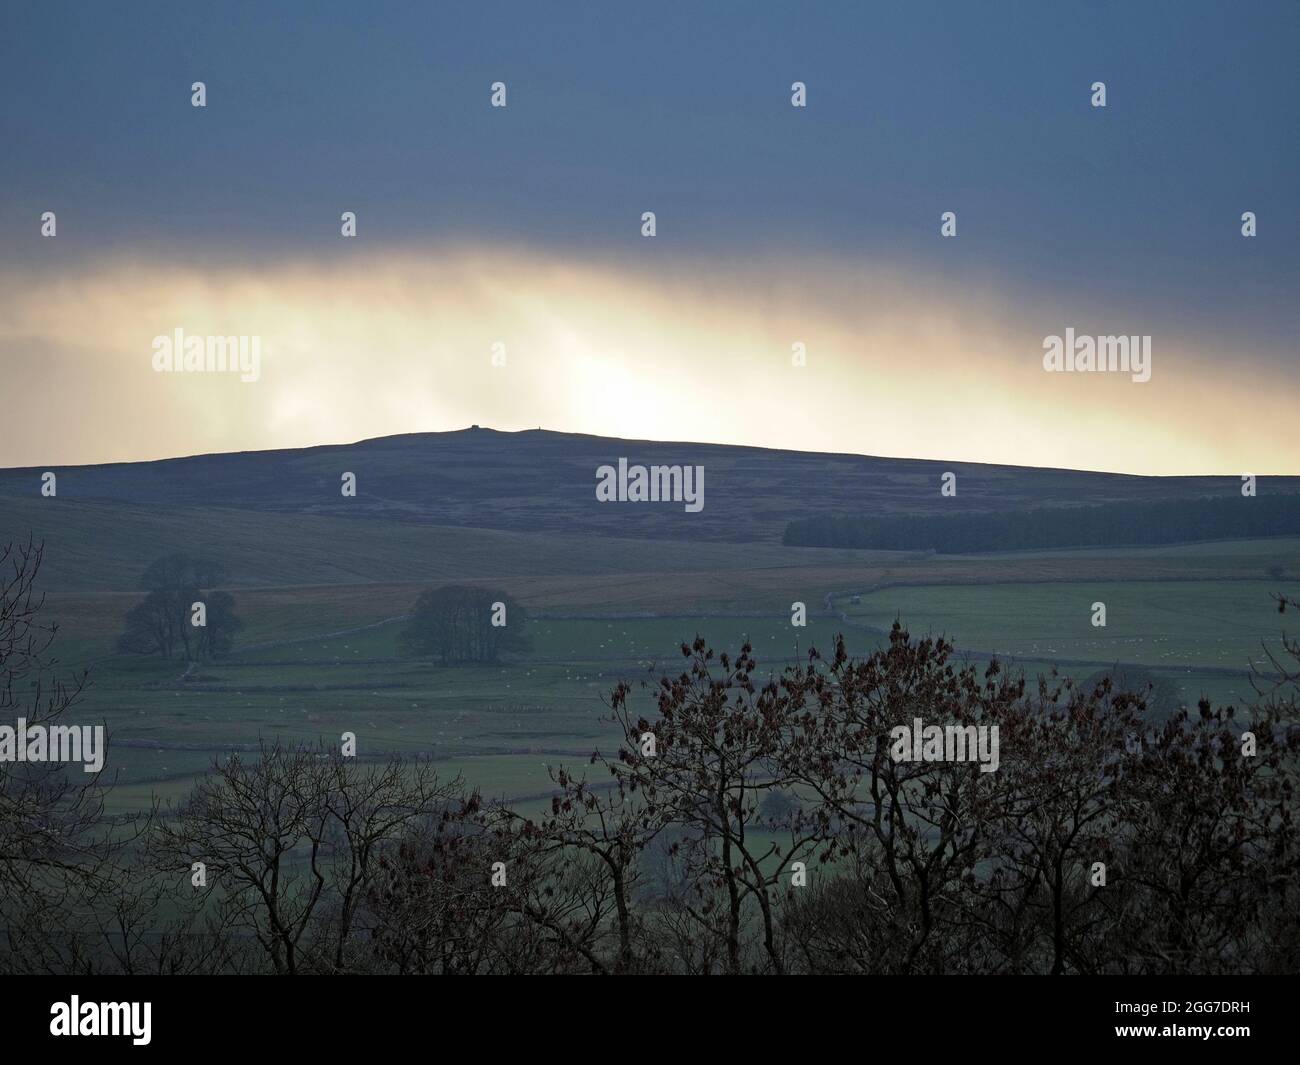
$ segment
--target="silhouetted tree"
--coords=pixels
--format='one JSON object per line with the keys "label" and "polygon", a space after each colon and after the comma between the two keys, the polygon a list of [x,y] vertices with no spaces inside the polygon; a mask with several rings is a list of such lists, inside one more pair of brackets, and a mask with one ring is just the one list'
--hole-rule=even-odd
{"label": "silhouetted tree", "polygon": [[838,547],[890,550],[933,550],[950,553],[1081,547],[1123,546],[1297,535],[1300,531],[1300,493],[1246,498],[1202,498],[925,515],[921,514],[820,515],[789,522],[782,541],[791,546]]}
{"label": "silhouetted tree", "polygon": [[657,715],[653,720],[633,713],[629,701],[634,689],[623,683],[612,692],[611,705],[625,742],[612,769],[628,793],[637,795],[661,826],[673,825],[689,830],[677,847],[694,879],[692,896],[675,900],[696,923],[698,935],[713,937],[724,944],[727,972],[743,971],[742,940],[748,928],[746,912],[753,905],[765,966],[782,973],[786,965],[777,940],[777,904],[792,876],[790,862],[812,860],[816,831],[798,815],[788,818],[775,838],[755,830],[761,821],[760,808],[767,795],[790,784],[781,754],[798,709],[785,688],[772,679],[760,686],[753,676],[757,663],[747,642],[733,661],[726,652],[717,656],[698,635],[693,644],[680,646],[689,667],[675,677],[662,676],[656,689]]}
{"label": "silhouetted tree", "polygon": [[[124,630],[117,643],[118,653],[157,654],[169,659],[179,652],[189,661],[228,651],[232,645],[234,633],[243,625],[233,612],[234,599],[228,592],[209,590],[225,581],[224,568],[218,563],[176,554],[156,560],[146,571],[141,582],[148,594],[126,614]],[[206,614],[203,625],[194,625],[193,605],[202,602]]]}
{"label": "silhouetted tree", "polygon": [[195,861],[204,862],[230,926],[250,931],[262,946],[275,973],[345,970],[364,902],[380,870],[379,861],[385,849],[400,839],[411,825],[435,813],[460,792],[460,779],[443,783],[428,762],[408,762],[394,756],[385,763],[365,766],[323,750],[263,746],[253,760],[237,754],[217,763],[160,831],[155,846],[184,871]]}
{"label": "silhouetted tree", "polygon": [[[85,915],[104,911],[106,897],[120,875],[116,862],[148,823],[147,815],[135,823],[113,824],[103,811],[107,788],[105,772],[85,773],[83,766],[50,761],[17,761],[10,750],[0,761],[0,970],[23,972],[90,970],[96,965],[86,957],[86,941],[77,935]],[[30,539],[26,543],[10,544],[0,549],[0,722],[14,733],[20,720],[26,730],[71,727],[66,715],[78,705],[89,681],[87,672],[64,677],[51,651],[59,626],[42,620],[43,597],[36,590],[44,550]]]}
{"label": "silhouetted tree", "polygon": [[1143,666],[1124,663],[1117,663],[1107,669],[1094,672],[1077,686],[1083,691],[1090,692],[1104,687],[1104,694],[1115,693],[1126,693],[1141,698],[1145,709],[1163,719],[1175,713],[1183,707],[1183,701],[1176,686],[1166,678]]}
{"label": "silhouetted tree", "polygon": [[527,616],[524,608],[503,592],[475,586],[450,585],[424,591],[417,600],[410,620],[400,637],[400,645],[407,654],[436,659],[444,664],[471,662],[495,662],[503,652],[525,652],[531,644],[526,629]]}

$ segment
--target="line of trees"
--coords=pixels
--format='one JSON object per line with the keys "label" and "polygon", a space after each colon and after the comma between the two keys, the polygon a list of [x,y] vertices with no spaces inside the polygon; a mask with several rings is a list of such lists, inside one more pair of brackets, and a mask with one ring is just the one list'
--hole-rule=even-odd
{"label": "line of trees", "polygon": [[1081,506],[1044,507],[1026,510],[930,515],[813,516],[788,523],[782,540],[785,545],[888,550],[932,550],[943,553],[956,553],[1085,547],[1114,547],[1228,539],[1300,535],[1300,494],[1254,497],[1206,498]]}

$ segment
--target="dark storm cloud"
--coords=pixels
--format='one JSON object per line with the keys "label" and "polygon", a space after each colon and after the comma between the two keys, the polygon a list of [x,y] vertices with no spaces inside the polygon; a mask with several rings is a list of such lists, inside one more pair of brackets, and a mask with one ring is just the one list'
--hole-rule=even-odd
{"label": "dark storm cloud", "polygon": [[[450,238],[636,250],[639,212],[658,211],[661,236],[680,250],[809,248],[898,259],[957,273],[993,268],[1051,285],[1141,286],[1162,302],[1190,291],[1219,291],[1266,306],[1297,276],[1300,7],[1294,4],[1211,5],[1168,4],[394,4],[6,5],[0,210],[11,243],[5,256],[45,257],[31,220],[43,209],[60,208],[64,239],[89,246],[187,248],[193,240],[238,256],[334,241],[340,211],[357,210],[366,241],[416,244]],[[958,211],[962,239],[946,249],[935,238],[941,210]],[[1262,237],[1243,243],[1236,220],[1244,209],[1259,213]],[[1087,105],[1091,82],[1105,80],[1110,103],[1103,112]],[[489,84],[508,83],[509,108],[488,108]],[[788,106],[791,81],[808,83],[807,111]],[[190,108],[192,81],[207,82],[209,107]]]}

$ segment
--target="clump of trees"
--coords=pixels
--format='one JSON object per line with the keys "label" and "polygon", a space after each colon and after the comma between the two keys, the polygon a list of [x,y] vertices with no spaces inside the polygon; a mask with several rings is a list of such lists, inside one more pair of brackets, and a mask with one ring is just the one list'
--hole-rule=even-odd
{"label": "clump of trees", "polygon": [[929,515],[816,516],[789,522],[782,539],[786,545],[889,550],[929,550],[951,553],[1083,547],[1114,547],[1214,540],[1297,535],[1300,531],[1300,494],[1220,499],[1206,498],[1079,506],[1042,507],[1025,510]]}
{"label": "clump of trees", "polygon": [[526,630],[527,615],[524,608],[504,592],[478,586],[448,585],[423,592],[416,601],[410,620],[399,638],[399,645],[405,653],[418,657],[433,658],[444,664],[497,662],[502,653],[526,651],[531,644]]}
{"label": "clump of trees", "polygon": [[1176,685],[1166,678],[1143,666],[1125,663],[1117,663],[1111,667],[1094,672],[1081,683],[1080,687],[1086,691],[1102,688],[1107,691],[1138,693],[1143,695],[1147,708],[1152,711],[1157,719],[1163,719],[1183,707],[1183,701]]}
{"label": "clump of trees", "polygon": [[227,933],[243,934],[260,945],[263,965],[273,973],[340,972],[367,962],[353,957],[370,936],[363,934],[381,873],[390,860],[387,854],[411,828],[454,806],[461,789],[460,780],[442,781],[429,763],[393,757],[384,763],[365,765],[320,747],[263,747],[250,758],[239,753],[217,763],[170,819],[159,826],[150,844],[158,866],[173,868],[181,884],[191,879],[196,863],[202,863],[208,917]]}
{"label": "clump of trees", "polygon": [[[219,563],[182,554],[175,554],[156,560],[145,572],[140,583],[148,594],[126,614],[124,630],[117,642],[118,653],[157,654],[168,660],[179,656],[188,661],[210,658],[231,648],[235,634],[243,625],[234,613],[234,598],[227,592],[214,590],[226,580],[224,567]],[[201,604],[201,612],[196,613],[195,604]]]}

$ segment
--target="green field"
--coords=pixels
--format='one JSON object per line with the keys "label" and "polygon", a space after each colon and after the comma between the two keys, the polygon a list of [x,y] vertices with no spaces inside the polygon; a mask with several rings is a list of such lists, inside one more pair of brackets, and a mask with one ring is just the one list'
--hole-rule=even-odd
{"label": "green field", "polygon": [[[1260,645],[1277,639],[1282,625],[1271,596],[1278,592],[1300,593],[1300,585],[1293,582],[1239,581],[1189,581],[1181,582],[1095,582],[893,587],[862,596],[860,603],[836,602],[851,620],[885,628],[897,617],[915,634],[942,634],[958,646],[1019,658],[1135,663],[1153,667],[1170,667],[1246,669],[1251,663],[1266,666]],[[1106,627],[1092,625],[1093,603],[1106,604]]]}
{"label": "green field", "polygon": [[[173,798],[218,754],[259,742],[336,742],[344,731],[356,732],[360,757],[376,757],[391,752],[436,756],[492,796],[514,797],[546,791],[546,764],[584,762],[596,746],[613,751],[616,739],[603,699],[619,680],[648,677],[650,668],[680,669],[680,642],[702,633],[720,649],[736,649],[748,637],[760,658],[778,669],[817,639],[833,640],[831,620],[814,618],[797,634],[786,619],[700,617],[675,619],[538,619],[528,623],[534,637],[533,656],[506,664],[445,667],[396,657],[399,622],[352,636],[263,650],[202,665],[184,682],[179,682],[180,665],[118,658],[100,663],[91,674],[96,679],[83,704],[83,712],[109,724],[114,768],[123,787],[119,800],[127,807],[149,793],[142,785],[152,782]],[[864,651],[876,646],[876,637],[863,633],[859,642]]]}
{"label": "green field", "polygon": [[[1080,680],[1115,662],[1144,665],[1171,682],[1184,702],[1247,703],[1253,695],[1247,670],[1282,630],[1270,594],[1300,590],[1300,539],[1275,539],[1118,550],[1041,551],[981,556],[786,548],[776,544],[673,541],[454,527],[272,511],[0,498],[7,537],[45,539],[43,619],[60,623],[55,649],[62,673],[89,668],[91,681],[76,716],[110,726],[110,809],[122,812],[181,798],[216,757],[265,742],[338,742],[342,732],[354,732],[363,760],[398,752],[432,757],[491,796],[541,804],[549,790],[548,765],[585,763],[594,747],[612,750],[617,740],[603,701],[615,684],[681,668],[680,644],[702,634],[715,649],[735,651],[749,639],[762,669],[779,670],[844,633],[851,654],[871,653],[897,616],[917,635],[944,633],[973,662],[994,652],[1031,677],[1054,669]],[[114,654],[124,616],[140,596],[139,577],[152,559],[175,550],[224,561],[241,628],[232,655],[198,665]],[[402,656],[397,638],[420,591],[453,581],[484,584],[513,596],[531,613],[529,653],[491,666],[442,667]],[[1107,628],[1090,625],[1094,601],[1107,604]],[[791,603],[806,604],[807,626],[791,627]]]}
{"label": "green field", "polygon": [[[121,785],[112,806],[126,810],[144,803],[152,789],[167,799],[179,798],[215,756],[259,742],[337,742],[343,731],[355,732],[363,759],[397,752],[435,757],[495,798],[541,797],[548,789],[547,765],[584,763],[593,749],[615,750],[618,741],[603,700],[620,679],[650,678],[652,669],[680,669],[679,643],[701,633],[718,649],[735,649],[750,639],[762,667],[778,670],[813,644],[826,648],[842,630],[851,653],[866,654],[881,644],[880,633],[825,617],[812,617],[806,629],[794,630],[786,618],[685,617],[532,620],[533,651],[520,660],[494,665],[444,667],[397,656],[398,622],[346,637],[299,642],[202,665],[182,683],[177,664],[114,658],[96,667],[83,711],[109,724],[113,768]],[[849,620],[884,627],[900,612],[916,633],[950,631],[963,649],[996,650],[1031,677],[1048,672],[1056,659],[1146,663],[1174,682],[1187,702],[1206,695],[1218,703],[1249,701],[1249,642],[1245,636],[1235,661],[1205,619],[1199,641],[1177,641],[1179,619],[1208,593],[1198,582],[1127,589],[1144,614],[1100,641],[1087,628],[1072,635],[1059,604],[1073,602],[1082,588],[1045,586],[890,589],[866,597]],[[1254,625],[1262,639],[1276,615],[1256,605],[1260,589],[1244,583],[1217,601],[1216,610],[1235,627]],[[1123,588],[1101,589],[1111,608],[1126,601]],[[1082,679],[1093,666],[1061,664],[1060,673]]]}

